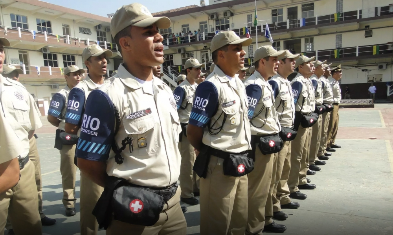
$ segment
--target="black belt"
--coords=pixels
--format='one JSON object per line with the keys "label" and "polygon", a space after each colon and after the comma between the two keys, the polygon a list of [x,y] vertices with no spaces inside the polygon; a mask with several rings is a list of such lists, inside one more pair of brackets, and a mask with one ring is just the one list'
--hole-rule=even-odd
{"label": "black belt", "polygon": [[339,103],[333,103],[333,105],[339,105]]}
{"label": "black belt", "polygon": [[22,159],[18,159],[19,161],[20,170],[22,170],[29,160],[29,158],[27,155],[26,157]]}
{"label": "black belt", "polygon": [[220,150],[212,148],[210,148],[209,152],[210,154],[219,158],[225,159],[229,157],[230,154],[243,154],[251,152],[249,150],[239,153],[233,153],[227,152]]}

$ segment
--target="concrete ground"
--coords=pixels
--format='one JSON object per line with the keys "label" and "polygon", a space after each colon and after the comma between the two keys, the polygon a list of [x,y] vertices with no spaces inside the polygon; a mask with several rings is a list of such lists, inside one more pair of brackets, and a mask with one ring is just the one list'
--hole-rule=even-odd
{"label": "concrete ground", "polygon": [[[303,191],[309,196],[305,201],[299,201],[301,207],[296,210],[284,210],[290,217],[285,221],[276,221],[287,226],[286,234],[308,234],[312,235],[335,234],[355,234],[359,235],[374,234],[393,234],[393,153],[392,149],[393,139],[393,104],[377,104],[374,109],[340,109],[340,127],[336,143],[342,146],[327,162],[317,174],[309,177],[318,187],[314,190]],[[38,147],[41,158],[44,198],[44,211],[47,216],[57,219],[57,225],[42,228],[45,234],[58,235],[64,235],[79,234],[79,199],[76,204],[77,215],[73,217],[64,217],[64,209],[61,201],[62,195],[61,176],[59,171],[60,157],[58,151],[53,148],[54,142],[54,129],[45,121],[45,126],[38,131]],[[186,215],[188,227],[188,234],[199,234],[199,206],[189,206]],[[79,198],[79,171],[76,192],[76,197]],[[105,234],[105,230],[98,233]]]}

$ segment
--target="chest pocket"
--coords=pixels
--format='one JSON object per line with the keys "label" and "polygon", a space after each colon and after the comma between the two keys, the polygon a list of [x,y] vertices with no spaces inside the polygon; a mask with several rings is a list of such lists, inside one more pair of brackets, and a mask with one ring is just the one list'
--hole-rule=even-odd
{"label": "chest pocket", "polygon": [[[283,111],[288,109],[291,108],[290,99],[290,95],[289,91],[284,91],[280,93],[281,103],[280,102],[280,107],[282,107],[282,112]],[[278,108],[277,110],[281,110],[281,109]]]}
{"label": "chest pocket", "polygon": [[155,152],[158,147],[157,133],[153,133],[156,124],[153,114],[147,116],[138,118],[131,120],[127,119],[123,119],[123,123],[126,134],[131,135],[132,142],[132,146],[130,152],[134,151],[138,151]]}
{"label": "chest pocket", "polygon": [[170,114],[171,114],[172,125],[173,137],[176,143],[177,142],[178,144],[179,140],[179,136],[182,131],[182,130],[179,117],[176,111],[175,110],[171,110]]}
{"label": "chest pocket", "polygon": [[28,107],[27,103],[23,100],[20,100],[15,98],[12,102],[13,106],[14,109],[22,111],[28,111]]}

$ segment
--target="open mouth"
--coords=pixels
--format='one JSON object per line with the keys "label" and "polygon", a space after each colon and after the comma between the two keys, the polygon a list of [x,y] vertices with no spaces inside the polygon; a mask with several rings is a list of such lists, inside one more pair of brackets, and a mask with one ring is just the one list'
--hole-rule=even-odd
{"label": "open mouth", "polygon": [[157,45],[156,47],[155,45],[154,51],[157,57],[158,56],[163,56],[164,54],[164,49],[162,45]]}

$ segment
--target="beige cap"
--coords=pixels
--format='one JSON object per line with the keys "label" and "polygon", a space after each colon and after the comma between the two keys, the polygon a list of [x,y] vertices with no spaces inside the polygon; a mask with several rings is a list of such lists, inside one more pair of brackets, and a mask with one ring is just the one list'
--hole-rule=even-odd
{"label": "beige cap", "polygon": [[99,56],[105,53],[106,58],[108,58],[112,56],[112,52],[110,50],[106,49],[105,50],[101,48],[101,47],[96,44],[93,44],[88,46],[83,50],[82,57],[84,63],[87,59],[88,59],[93,56]]}
{"label": "beige cap", "polygon": [[9,40],[3,37],[0,37],[0,43],[4,46],[10,46],[10,42],[8,41]]}
{"label": "beige cap", "polygon": [[331,72],[339,71],[342,71],[341,66],[341,64],[337,66],[329,70],[331,70]]}
{"label": "beige cap", "polygon": [[215,65],[216,64],[211,64],[210,68],[209,72],[210,71],[211,74],[214,70],[215,66]]}
{"label": "beige cap", "polygon": [[201,73],[200,76],[201,77],[206,75],[206,73]]}
{"label": "beige cap", "polygon": [[23,74],[23,70],[21,69],[16,68],[14,65],[4,65],[3,68],[3,75],[7,75],[15,71],[19,73],[17,74]]}
{"label": "beige cap", "polygon": [[239,70],[240,71],[246,71],[250,68],[246,67],[244,67]]}
{"label": "beige cap", "polygon": [[191,58],[187,60],[184,67],[186,68],[184,69],[193,68],[199,68],[203,66],[203,64],[200,64],[198,60],[193,58]]}
{"label": "beige cap", "polygon": [[310,58],[306,56],[302,55],[296,60],[296,63],[295,68],[296,68],[300,65],[304,63],[308,63],[313,61],[315,60],[315,56],[314,56]]}
{"label": "beige cap", "polygon": [[330,70],[330,65],[331,67],[332,63],[328,64],[323,64],[323,67],[326,69]]}
{"label": "beige cap", "polygon": [[255,72],[255,66],[251,66],[248,70],[249,73],[251,74]]}
{"label": "beige cap", "polygon": [[283,51],[284,53],[278,57],[278,60],[287,59],[287,58],[291,59],[295,59],[299,58],[300,54],[293,54],[288,50],[280,50],[279,52]]}
{"label": "beige cap", "polygon": [[285,53],[283,52],[285,51],[281,51],[279,52],[272,47],[273,46],[267,45],[269,46],[262,46],[257,49],[254,53],[254,62],[256,62],[261,59],[267,57],[277,57]]}
{"label": "beige cap", "polygon": [[234,31],[221,31],[213,37],[212,42],[211,40],[211,45],[210,49],[212,53],[218,49],[224,46],[229,45],[233,45],[242,44],[242,46],[248,46],[252,43],[252,39],[250,38],[245,38],[241,39]]}
{"label": "beige cap", "polygon": [[146,27],[156,23],[158,28],[162,29],[166,29],[170,27],[171,23],[170,19],[166,17],[153,17],[152,15],[146,7],[139,3],[134,3],[123,6],[116,11],[111,20],[111,33],[113,38],[122,30],[127,27],[131,25],[139,27]]}
{"label": "beige cap", "polygon": [[322,65],[322,68],[324,68],[324,66],[323,65],[326,64],[327,60],[323,61],[323,62],[318,60],[314,62],[314,66],[317,67]]}
{"label": "beige cap", "polygon": [[184,81],[186,79],[186,75],[182,74],[180,74],[177,78],[177,82]]}
{"label": "beige cap", "polygon": [[64,68],[64,74],[66,75],[72,72],[76,72],[80,71],[81,73],[85,73],[85,70],[83,69],[79,69],[79,67],[75,65],[71,65]]}

